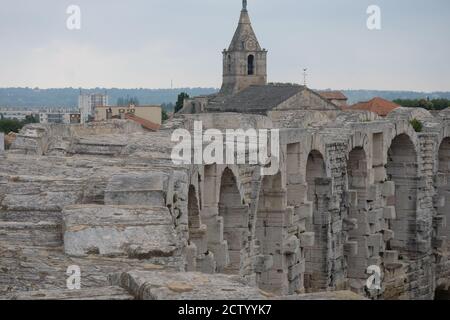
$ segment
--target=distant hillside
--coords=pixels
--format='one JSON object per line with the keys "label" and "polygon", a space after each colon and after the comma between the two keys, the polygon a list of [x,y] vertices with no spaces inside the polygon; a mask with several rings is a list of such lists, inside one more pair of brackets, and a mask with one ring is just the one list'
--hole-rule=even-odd
{"label": "distant hillside", "polygon": [[[32,108],[46,107],[57,108],[55,107],[74,108],[78,107],[78,98],[80,90],[75,88],[53,89],[12,88],[0,88],[0,107],[34,107]],[[83,89],[83,93],[107,92],[110,105],[115,105],[119,98],[134,97],[138,98],[140,105],[167,104],[176,102],[178,94],[182,92],[186,92],[191,96],[205,95],[217,92],[219,89],[211,88],[187,88],[165,89],[116,89],[96,88],[94,89]]]}
{"label": "distant hillside", "polygon": [[[30,107],[34,108],[43,107],[49,107],[54,108],[58,107],[71,108],[76,108],[78,104],[79,89],[72,88],[56,89],[9,88],[0,88],[0,107]],[[94,89],[83,89],[83,92],[107,92],[110,105],[116,105],[117,99],[129,97],[132,98],[136,97],[139,101],[141,105],[162,104],[174,104],[179,93],[186,92],[191,96],[205,95],[214,93],[219,90],[215,88],[187,88],[165,89],[117,89],[96,88]],[[403,99],[420,99],[424,98],[437,99],[439,98],[450,99],[450,92],[434,92],[430,93],[407,91],[388,91],[366,90],[343,90],[343,92],[349,99],[350,104],[362,101],[366,101],[376,97],[381,97],[388,100]]]}

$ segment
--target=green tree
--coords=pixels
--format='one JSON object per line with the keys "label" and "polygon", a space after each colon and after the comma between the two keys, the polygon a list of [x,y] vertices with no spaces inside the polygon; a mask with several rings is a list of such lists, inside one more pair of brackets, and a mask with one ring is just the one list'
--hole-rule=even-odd
{"label": "green tree", "polygon": [[34,115],[27,115],[24,121],[23,120],[23,124],[38,123],[39,123],[38,117]]}
{"label": "green tree", "polygon": [[162,109],[162,120],[163,122],[168,120],[169,118],[167,111],[164,109]]}
{"label": "green tree", "polygon": [[423,125],[421,121],[415,118],[410,121],[411,126],[413,127],[415,131],[419,133],[422,132],[423,128]]}
{"label": "green tree", "polygon": [[189,98],[189,95],[187,93],[183,92],[179,94],[178,97],[175,107],[174,112],[176,113],[180,111],[183,108],[184,100]]}
{"label": "green tree", "polygon": [[18,133],[22,128],[24,124],[24,123],[18,120],[14,119],[1,119],[0,122],[0,132],[7,134],[11,132],[15,132]]}

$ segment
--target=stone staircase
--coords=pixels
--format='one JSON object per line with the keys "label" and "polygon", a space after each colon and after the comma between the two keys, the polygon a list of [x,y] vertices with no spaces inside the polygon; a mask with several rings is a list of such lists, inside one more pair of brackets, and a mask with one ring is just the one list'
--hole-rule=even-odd
{"label": "stone staircase", "polygon": [[[117,287],[110,287],[107,275],[126,268],[133,263],[119,259],[102,259],[97,261],[95,257],[83,259],[72,259],[64,253],[63,240],[62,214],[60,210],[64,205],[79,201],[82,187],[79,181],[67,181],[61,178],[55,179],[32,176],[28,177],[20,176],[14,176],[3,173],[1,178],[0,189],[0,299],[102,299],[132,299],[124,290]],[[67,268],[73,265],[79,266],[82,272],[81,276],[82,288],[75,291],[67,290],[66,282],[68,277]]]}
{"label": "stone staircase", "polygon": [[134,299],[126,290],[116,286],[111,286],[109,287],[105,287],[89,289],[73,290],[42,290],[16,293],[7,295],[4,297],[0,297],[0,299],[11,300],[117,300],[132,300]]}
{"label": "stone staircase", "polygon": [[[133,298],[119,287],[112,287],[108,277],[112,274],[134,270],[150,271],[155,270],[175,270],[181,258],[161,257],[107,255],[94,252],[79,257],[69,256],[64,247],[63,209],[77,205],[83,207],[83,203],[92,203],[85,206],[105,213],[108,218],[111,214],[105,203],[105,193],[107,201],[121,206],[125,200],[149,203],[150,207],[141,209],[154,213],[160,211],[164,213],[162,209],[151,209],[157,204],[164,207],[164,190],[168,188],[166,179],[155,189],[141,185],[138,180],[146,175],[118,175],[111,169],[109,177],[99,170],[110,170],[85,158],[71,161],[52,158],[53,165],[36,161],[33,157],[25,156],[26,165],[30,164],[33,169],[25,172],[23,168],[15,166],[16,155],[0,164],[0,299],[56,299],[60,300],[75,299],[105,299],[116,300]],[[69,266],[79,266],[81,271],[81,290],[67,290],[66,282],[69,276],[67,272]],[[133,212],[138,209],[131,208],[122,210]],[[129,189],[122,188],[121,179]],[[93,165],[97,165],[100,169],[92,170]],[[117,176],[112,182],[108,180],[112,176]],[[171,171],[163,167],[161,171]],[[154,174],[155,178],[160,178],[159,174]],[[114,214],[111,218],[119,219]],[[134,252],[139,250],[129,247]],[[172,225],[171,219],[167,225]],[[69,176],[76,176],[75,180]],[[138,165],[137,170],[142,170]],[[95,176],[90,174],[95,171]]]}

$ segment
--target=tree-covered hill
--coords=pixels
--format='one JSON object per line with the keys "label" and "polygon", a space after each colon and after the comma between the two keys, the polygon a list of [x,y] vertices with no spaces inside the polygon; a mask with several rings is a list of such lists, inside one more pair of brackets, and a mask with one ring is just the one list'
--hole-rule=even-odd
{"label": "tree-covered hill", "polygon": [[[8,88],[0,88],[0,107],[28,107],[35,108],[39,107],[64,108],[76,108],[78,105],[78,97],[81,89],[71,88],[56,89]],[[83,89],[83,93],[107,93],[109,97],[109,105],[115,105],[120,98],[133,97],[139,100],[140,105],[151,105],[155,104],[159,105],[165,103],[176,103],[179,92],[185,92],[192,96],[205,95],[217,92],[216,88],[187,88],[165,89],[123,89],[113,88],[111,89],[99,88],[93,89]]]}
{"label": "tree-covered hill", "polygon": [[[0,107],[26,107],[35,108],[40,107],[63,108],[76,108],[78,104],[78,96],[81,89],[71,88],[55,89],[21,88],[0,88]],[[128,97],[138,100],[140,105],[165,104],[175,104],[178,96],[181,92],[186,92],[190,97],[211,94],[219,90],[215,88],[186,88],[164,89],[142,89],[96,88],[94,89],[83,89],[83,92],[106,92],[109,97],[109,105],[115,105],[121,99],[125,99]],[[417,100],[450,99],[450,92],[429,92],[397,91],[357,90],[343,90],[343,92],[349,99],[349,105],[361,101],[367,101],[375,97],[380,97],[389,100],[403,99],[404,100]]]}

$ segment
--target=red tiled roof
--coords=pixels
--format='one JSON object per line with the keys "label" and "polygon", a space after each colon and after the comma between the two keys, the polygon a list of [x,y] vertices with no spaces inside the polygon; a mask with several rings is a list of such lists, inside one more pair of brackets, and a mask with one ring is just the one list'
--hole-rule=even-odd
{"label": "red tiled roof", "polygon": [[380,116],[386,116],[391,112],[397,108],[401,106],[390,101],[378,97],[366,102],[362,102],[355,104],[348,108],[348,110],[365,110],[370,111],[376,113]]}
{"label": "red tiled roof", "polygon": [[132,114],[126,114],[125,117],[127,119],[134,121],[138,123],[143,127],[148,130],[156,132],[157,131],[160,129],[160,125],[148,120],[142,118]]}
{"label": "red tiled roof", "polygon": [[319,91],[318,93],[324,98],[330,100],[348,100],[348,98],[340,91]]}

